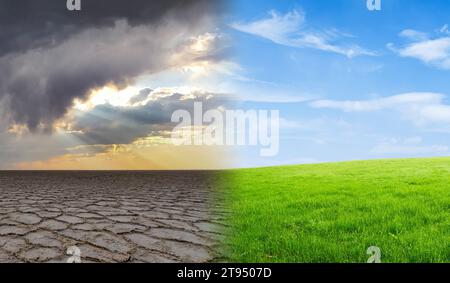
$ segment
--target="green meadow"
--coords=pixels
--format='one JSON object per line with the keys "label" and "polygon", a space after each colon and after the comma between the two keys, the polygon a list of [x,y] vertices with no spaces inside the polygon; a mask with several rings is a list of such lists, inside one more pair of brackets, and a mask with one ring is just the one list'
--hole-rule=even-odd
{"label": "green meadow", "polygon": [[431,159],[409,159],[362,161],[235,170],[231,171],[225,186],[227,199],[232,210],[229,222],[230,227],[226,242],[227,260],[233,262],[287,262],[326,263],[367,262],[369,256],[366,252],[371,245],[381,248],[381,262],[409,263],[450,262],[450,158],[433,158]]}

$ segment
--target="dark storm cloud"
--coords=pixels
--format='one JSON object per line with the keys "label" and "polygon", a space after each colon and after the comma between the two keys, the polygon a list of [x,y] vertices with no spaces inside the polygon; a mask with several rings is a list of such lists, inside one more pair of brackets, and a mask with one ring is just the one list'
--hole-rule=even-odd
{"label": "dark storm cloud", "polygon": [[[138,138],[147,136],[153,131],[169,131],[173,129],[174,125],[171,121],[171,116],[174,111],[181,109],[188,111],[193,117],[193,110],[194,102],[202,102],[203,111],[234,105],[235,101],[229,95],[209,93],[192,93],[188,99],[184,95],[177,93],[173,94],[148,101],[141,105],[121,107],[105,104],[99,105],[87,112],[80,113],[74,118],[72,130],[82,132],[73,134],[85,144],[97,145],[95,144],[129,144]],[[141,97],[141,101],[143,101],[152,94],[146,92],[150,89],[145,89],[135,96]],[[144,98],[144,93],[148,94]]]}
{"label": "dark storm cloud", "polygon": [[[189,37],[210,30],[215,21],[221,1],[196,0],[162,1],[134,0],[128,1],[82,0],[82,11],[66,11],[66,0],[14,0],[0,0],[0,96],[3,106],[7,105],[9,117],[12,123],[27,125],[32,131],[41,126],[49,128],[55,120],[62,117],[71,105],[74,98],[84,98],[90,89],[102,87],[107,84],[125,85],[141,74],[161,71],[177,63],[170,60],[174,54],[183,50]],[[190,60],[196,60],[193,56]]]}
{"label": "dark storm cloud", "polygon": [[142,90],[136,95],[131,98],[130,101],[131,104],[135,104],[140,102],[146,99],[147,99],[148,95],[152,92],[152,89],[148,88],[146,88]]}
{"label": "dark storm cloud", "polygon": [[187,22],[194,19],[197,15],[212,14],[218,13],[223,6],[222,1],[194,0],[166,0],[162,1],[140,0],[82,0],[82,11],[67,11],[66,6],[66,0],[0,0],[0,56],[10,52],[22,51],[34,47],[54,44],[68,37],[73,33],[91,27],[99,28],[113,25],[117,19],[125,19],[133,26],[141,24],[156,24],[165,16],[170,16],[179,20]]}

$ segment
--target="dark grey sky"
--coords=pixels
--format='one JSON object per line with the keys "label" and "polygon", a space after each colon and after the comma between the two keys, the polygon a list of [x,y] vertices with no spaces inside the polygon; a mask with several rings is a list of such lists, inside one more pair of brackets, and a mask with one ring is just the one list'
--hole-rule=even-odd
{"label": "dark grey sky", "polygon": [[125,85],[141,74],[158,72],[171,66],[170,57],[184,45],[180,38],[186,37],[191,31],[199,30],[213,21],[221,10],[222,1],[194,0],[162,1],[134,0],[123,1],[117,0],[82,0],[82,11],[67,11],[65,0],[0,0],[0,105],[7,109],[7,120],[14,124],[25,124],[32,131],[39,128],[50,129],[53,122],[64,115],[71,105],[74,98],[83,98],[92,89],[101,87],[107,84]]}
{"label": "dark grey sky", "polygon": [[68,37],[73,33],[87,28],[96,27],[112,26],[117,19],[126,19],[130,25],[147,24],[157,24],[163,17],[170,15],[181,21],[189,21],[194,20],[196,16],[208,13],[213,14],[220,12],[221,1],[195,0],[168,0],[160,1],[138,0],[82,0],[82,11],[67,11],[65,0],[0,0],[0,56],[10,52],[15,52],[58,42]]}

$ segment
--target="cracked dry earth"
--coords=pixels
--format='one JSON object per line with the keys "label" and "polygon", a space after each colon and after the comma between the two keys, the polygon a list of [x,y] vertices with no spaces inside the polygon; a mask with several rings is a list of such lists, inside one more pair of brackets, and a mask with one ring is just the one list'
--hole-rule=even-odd
{"label": "cracked dry earth", "polygon": [[66,262],[69,257],[66,253],[68,248],[75,245],[80,249],[82,262],[208,262],[220,260],[218,244],[223,238],[226,212],[221,206],[214,191],[214,184],[221,173],[215,172],[192,172],[0,172],[0,262]]}

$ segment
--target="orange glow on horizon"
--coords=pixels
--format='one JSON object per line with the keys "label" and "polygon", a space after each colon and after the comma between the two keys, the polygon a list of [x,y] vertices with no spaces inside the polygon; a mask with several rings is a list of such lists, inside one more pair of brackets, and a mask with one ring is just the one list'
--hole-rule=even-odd
{"label": "orange glow on horizon", "polygon": [[126,151],[108,150],[107,152],[91,154],[67,154],[42,161],[26,162],[16,164],[15,169],[22,170],[209,170],[230,168],[233,162],[230,158],[231,154],[227,153],[225,148],[201,146],[185,146],[160,145],[151,147]]}

